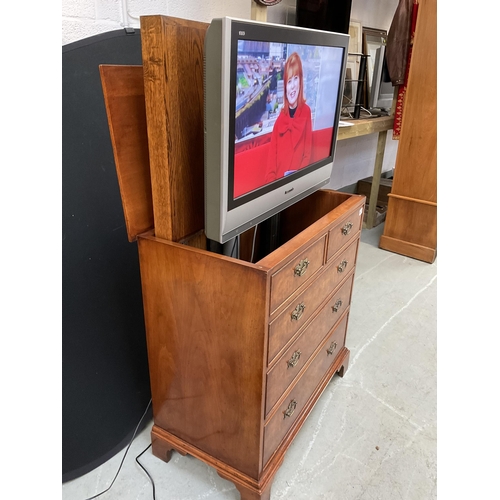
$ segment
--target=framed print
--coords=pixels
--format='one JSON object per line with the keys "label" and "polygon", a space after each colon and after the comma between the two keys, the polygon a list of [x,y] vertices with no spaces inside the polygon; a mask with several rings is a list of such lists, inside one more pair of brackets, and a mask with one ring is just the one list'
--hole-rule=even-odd
{"label": "framed print", "polygon": [[362,49],[364,54],[368,55],[367,61],[365,81],[366,96],[365,97],[366,101],[369,102],[374,84],[373,80],[374,66],[378,48],[386,44],[387,36],[387,31],[382,29],[363,27],[362,30]]}
{"label": "framed print", "polygon": [[362,24],[357,21],[350,21],[349,28],[350,41],[349,42],[349,54],[362,54]]}

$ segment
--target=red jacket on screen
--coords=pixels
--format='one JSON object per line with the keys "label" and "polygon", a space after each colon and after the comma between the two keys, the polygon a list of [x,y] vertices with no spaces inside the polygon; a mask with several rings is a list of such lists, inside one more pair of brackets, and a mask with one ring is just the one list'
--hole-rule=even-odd
{"label": "red jacket on screen", "polygon": [[266,182],[270,182],[284,176],[286,172],[294,171],[309,165],[311,161],[312,137],[312,130],[311,111],[308,105],[304,103],[297,109],[293,118],[282,112],[280,114],[274,126],[269,147],[268,163],[267,167]]}

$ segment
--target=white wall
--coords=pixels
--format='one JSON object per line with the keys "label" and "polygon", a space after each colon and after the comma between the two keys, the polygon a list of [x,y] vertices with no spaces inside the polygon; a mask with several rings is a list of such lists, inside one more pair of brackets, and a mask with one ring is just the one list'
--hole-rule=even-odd
{"label": "white wall", "polygon": [[[359,180],[373,175],[373,169],[378,138],[378,134],[373,134],[366,136],[341,141],[337,142],[337,149],[334,167],[329,187],[333,189],[337,189],[354,184]],[[362,26],[389,30],[395,10],[398,4],[398,0],[352,0],[351,15],[351,20],[361,22]],[[394,168],[398,145],[398,141],[392,140],[392,131],[388,131],[382,171],[386,172]]]}
{"label": "white wall", "polygon": [[395,11],[398,4],[398,0],[352,0],[351,17],[352,20],[361,22],[363,26],[389,30],[390,25]]}
{"label": "white wall", "polygon": [[[139,16],[161,14],[204,22],[209,22],[216,17],[230,16],[250,19],[252,0],[62,0],[62,44],[66,44],[101,33],[116,30],[126,26],[139,28]],[[336,189],[355,184],[358,180],[372,175],[377,141],[377,133],[369,136],[339,141],[332,177],[329,188]],[[352,0],[351,20],[360,21],[363,26],[388,30],[399,0]],[[285,24],[289,20],[294,18],[295,0],[284,0],[276,6],[268,8],[267,17],[269,22]],[[387,140],[383,166],[383,173],[394,168],[398,143],[392,139],[392,135],[389,131]]]}
{"label": "white wall", "polygon": [[251,0],[62,0],[62,45],[101,33],[116,30],[126,26],[140,28],[139,16],[148,15],[166,15],[204,22],[209,22],[216,17],[231,16],[249,19],[251,15]]}

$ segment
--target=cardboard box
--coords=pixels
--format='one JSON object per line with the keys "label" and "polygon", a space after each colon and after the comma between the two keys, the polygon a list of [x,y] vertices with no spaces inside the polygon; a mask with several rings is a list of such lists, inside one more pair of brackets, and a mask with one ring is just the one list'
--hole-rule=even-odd
{"label": "cardboard box", "polygon": [[[388,201],[388,195],[391,191],[392,185],[392,178],[381,178],[379,186],[378,197],[373,227],[377,226],[385,220],[387,211]],[[366,223],[369,206],[369,200],[371,192],[373,177],[369,177],[358,181],[357,186],[357,194],[366,196],[366,203],[364,217],[364,222]]]}
{"label": "cardboard box", "polygon": [[[391,191],[392,185],[392,178],[381,178],[380,181],[378,196],[378,203],[388,205],[388,195]],[[372,185],[373,177],[369,177],[358,181],[357,186],[357,194],[366,196],[368,204],[370,196],[371,189]]]}

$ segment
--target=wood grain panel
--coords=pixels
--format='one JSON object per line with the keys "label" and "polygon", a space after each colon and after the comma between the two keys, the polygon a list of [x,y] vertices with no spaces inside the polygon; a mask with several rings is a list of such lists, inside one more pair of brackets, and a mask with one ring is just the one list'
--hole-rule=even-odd
{"label": "wood grain panel", "polygon": [[359,243],[359,238],[357,238],[348,246],[343,248],[338,252],[335,255],[331,260],[331,266],[332,280],[331,282],[333,287],[337,287],[340,282],[344,280],[345,276],[351,272],[355,267]]}
{"label": "wood grain panel", "polygon": [[436,0],[419,0],[417,21],[401,130],[392,188],[387,211],[384,233],[380,240],[380,248],[392,251],[430,262],[435,259],[437,244],[437,39]]}
{"label": "wood grain panel", "polygon": [[437,209],[435,206],[389,197],[389,205],[392,215],[390,219],[386,220],[385,233],[406,242],[430,248],[436,248],[437,244],[437,230],[436,226],[437,220],[436,213]]}
{"label": "wood grain panel", "polygon": [[359,232],[362,226],[364,207],[354,209],[347,217],[342,218],[329,232],[327,254],[327,261],[329,261],[335,254],[341,248],[354,238],[359,236]]}
{"label": "wood grain panel", "polygon": [[153,238],[139,237],[139,253],[141,269],[154,420],[156,425],[251,476],[257,479],[261,438],[262,394],[264,381],[266,328],[265,318],[267,277],[266,273],[232,259]]}
{"label": "wood grain panel", "polygon": [[327,190],[320,190],[305,199],[300,201],[281,212],[280,217],[281,244],[283,244],[307,228],[338,207],[343,208],[343,203],[349,200],[349,194]]}
{"label": "wood grain panel", "polygon": [[[352,276],[337,292],[333,294],[317,316],[312,321],[304,331],[283,354],[267,375],[266,414],[270,411],[281,395],[298,375],[328,331],[335,325],[349,306],[351,294]],[[339,308],[334,306],[339,303]]]}
{"label": "wood grain panel", "polygon": [[147,122],[156,235],[169,240],[178,241],[204,228],[204,134],[203,55],[204,39],[208,24],[163,16],[143,16],[141,20],[141,30]]}
{"label": "wood grain panel", "polygon": [[241,495],[241,500],[269,500],[269,492],[272,480],[283,459],[282,455],[276,458],[266,469],[262,474],[259,481],[222,462],[216,458],[189,444],[154,424],[152,430],[152,450],[154,455],[167,462],[170,460],[172,449],[178,452],[183,456],[188,454],[201,460],[215,469],[218,475],[234,483]]}
{"label": "wood grain panel", "polygon": [[350,213],[354,210],[363,207],[366,199],[364,196],[355,195],[327,190],[320,190],[300,202],[291,206],[280,214],[281,247],[257,262],[262,267],[276,270],[280,267],[290,258],[296,258],[299,254],[303,245],[322,234],[326,234],[332,225],[336,224],[338,219]]}
{"label": "wood grain panel", "polygon": [[[326,236],[324,236],[304,250],[297,257],[290,261],[282,268],[272,275],[271,280],[271,302],[270,300],[271,313],[291,295],[298,289],[307,283],[316,272],[324,266],[324,256],[326,241]],[[299,266],[302,270],[298,271]]]}
{"label": "wood grain panel", "polygon": [[[314,280],[306,290],[287,303],[285,307],[272,321],[269,326],[268,354],[269,366],[274,363],[276,357],[299,332],[306,326],[309,321],[316,313],[318,309],[332,291],[338,286],[340,282],[346,276],[339,276],[335,265],[331,265]],[[301,317],[297,319],[292,319],[292,315],[301,304],[305,307]]]}
{"label": "wood grain panel", "polygon": [[428,201],[437,202],[437,41],[436,0],[420,0],[419,5],[414,45],[411,60],[400,138],[391,193]]}
{"label": "wood grain panel", "polygon": [[351,120],[344,120],[354,124],[352,126],[344,127],[339,127],[337,136],[337,140],[343,140],[370,134],[386,131],[393,128],[394,116],[389,116],[385,117],[381,117]]}
{"label": "wood grain panel", "polygon": [[137,235],[152,228],[154,224],[146,119],[144,93],[143,70],[141,66],[100,65],[100,72],[107,115],[117,174],[128,237],[129,241],[135,241]]}
{"label": "wood grain panel", "polygon": [[380,241],[380,248],[396,253],[407,256],[430,263],[434,262],[437,253],[435,248],[431,248],[416,244],[410,243],[406,241],[397,239],[382,234]]}
{"label": "wood grain panel", "polygon": [[[311,363],[295,386],[286,397],[279,408],[266,426],[264,434],[264,465],[268,461],[296,420],[304,409],[319,383],[335,360],[336,355],[329,355],[327,351],[333,341],[338,343],[334,353],[338,354],[343,346],[345,341],[345,336],[347,325],[347,314],[331,333],[325,343],[320,347]],[[295,401],[296,406],[291,416],[285,416],[285,413]]]}

